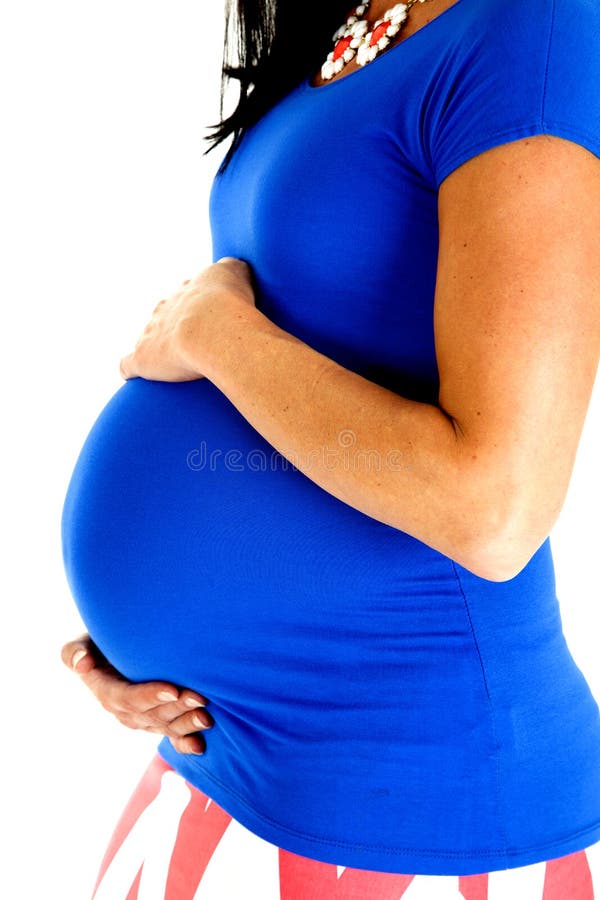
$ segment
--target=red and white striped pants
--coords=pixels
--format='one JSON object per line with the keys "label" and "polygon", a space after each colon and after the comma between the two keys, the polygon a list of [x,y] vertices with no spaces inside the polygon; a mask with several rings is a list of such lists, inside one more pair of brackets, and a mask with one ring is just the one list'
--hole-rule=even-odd
{"label": "red and white striped pants", "polygon": [[92,900],[586,900],[600,899],[600,843],[571,855],[518,868],[467,876],[410,875],[375,872],[323,863],[283,850],[252,833],[179,775],[157,754],[150,764],[121,816],[103,859]]}

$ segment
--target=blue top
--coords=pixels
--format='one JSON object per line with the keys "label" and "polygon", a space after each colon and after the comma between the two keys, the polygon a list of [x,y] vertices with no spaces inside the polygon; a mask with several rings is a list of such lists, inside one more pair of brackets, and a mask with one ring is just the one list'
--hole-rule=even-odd
{"label": "blue top", "polygon": [[[339,865],[407,874],[472,874],[533,863],[580,850],[600,839],[600,719],[598,706],[564,639],[548,538],[517,577],[500,583],[482,579],[412,536],[369,517],[330,495],[280,456],[210,381],[164,383],[135,378],[121,386],[98,417],[76,463],[62,514],[64,560],[72,592],[91,635],[114,665],[132,680],[166,679],[204,693],[215,719],[204,756],[178,755],[165,738],[159,751],[176,770],[257,835],[292,852]],[[275,323],[349,369],[417,401],[437,403],[439,385],[432,322],[438,240],[437,191],[442,180],[463,161],[494,145],[543,132],[567,138],[600,156],[600,4],[593,0],[460,0],[436,18],[356,72],[315,89],[305,79],[248,131],[229,168],[215,177],[210,202],[214,260],[228,254],[249,261],[258,280],[257,305]]]}

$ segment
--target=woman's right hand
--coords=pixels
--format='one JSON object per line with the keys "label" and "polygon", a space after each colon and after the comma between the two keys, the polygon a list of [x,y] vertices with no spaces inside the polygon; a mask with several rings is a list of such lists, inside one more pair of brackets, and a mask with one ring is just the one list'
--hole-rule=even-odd
{"label": "woman's right hand", "polygon": [[88,635],[84,635],[64,645],[61,652],[61,657],[66,666],[76,673],[106,710],[114,715],[120,723],[128,727],[166,735],[179,753],[203,754],[206,747],[204,737],[197,732],[213,726],[214,722],[209,712],[203,708],[208,701],[202,695],[187,689],[180,689],[168,682],[156,681],[137,684],[128,681],[109,663]]}

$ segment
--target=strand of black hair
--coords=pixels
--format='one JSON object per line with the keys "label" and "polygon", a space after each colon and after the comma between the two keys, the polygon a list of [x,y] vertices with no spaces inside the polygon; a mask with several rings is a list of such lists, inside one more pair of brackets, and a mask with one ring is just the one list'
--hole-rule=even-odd
{"label": "strand of black hair", "polygon": [[[332,35],[345,20],[350,11],[347,0],[306,0],[301,4],[287,0],[226,0],[224,37],[219,110],[220,121],[206,127],[214,133],[203,137],[210,145],[203,155],[210,152],[233,134],[233,139],[218,171],[225,171],[241,141],[245,131],[258,121],[265,113],[305,78],[318,71],[332,47]],[[231,81],[238,81],[239,97],[236,108],[224,118],[224,100]]]}

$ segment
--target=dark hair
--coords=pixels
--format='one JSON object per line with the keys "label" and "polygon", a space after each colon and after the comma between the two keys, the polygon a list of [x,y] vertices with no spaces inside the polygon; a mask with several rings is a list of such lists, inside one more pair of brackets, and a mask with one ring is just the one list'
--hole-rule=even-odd
{"label": "dark hair", "polygon": [[[233,133],[233,141],[218,171],[224,171],[247,128],[253,124],[305,77],[319,69],[332,47],[332,35],[344,21],[349,12],[349,0],[306,0],[301,4],[292,0],[226,0],[224,45],[220,95],[220,123],[206,126],[216,132],[203,138],[212,144],[203,154],[207,154]],[[224,95],[228,84],[228,79],[239,80],[240,92],[238,105],[227,118],[223,118]],[[238,54],[237,65],[231,63],[230,58],[233,43]]]}

